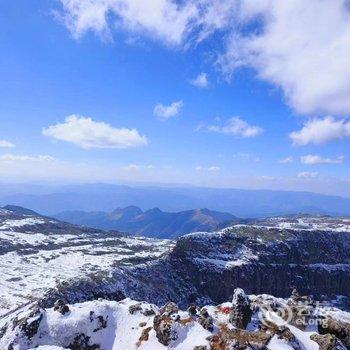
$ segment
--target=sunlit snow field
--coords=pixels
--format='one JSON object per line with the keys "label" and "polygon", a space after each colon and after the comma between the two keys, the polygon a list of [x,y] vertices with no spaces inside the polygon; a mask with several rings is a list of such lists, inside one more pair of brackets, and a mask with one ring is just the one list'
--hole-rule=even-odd
{"label": "sunlit snow field", "polygon": [[[104,274],[108,276],[115,266],[124,266],[147,261],[158,257],[165,253],[173,245],[172,241],[143,238],[130,238],[111,233],[98,232],[94,233],[70,234],[68,226],[66,234],[50,233],[45,225],[56,222],[40,218],[27,218],[29,219],[7,220],[0,222],[0,316],[32,300],[39,299],[48,290],[63,281],[84,277],[90,274]],[[40,224],[45,232],[31,232],[40,230]]]}

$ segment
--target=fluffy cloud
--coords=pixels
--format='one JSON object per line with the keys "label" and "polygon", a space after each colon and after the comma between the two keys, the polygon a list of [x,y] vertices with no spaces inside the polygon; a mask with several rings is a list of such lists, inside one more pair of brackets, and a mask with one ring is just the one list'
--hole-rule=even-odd
{"label": "fluffy cloud", "polygon": [[350,137],[350,121],[344,120],[337,120],[332,117],[326,117],[322,119],[314,119],[307,122],[300,131],[293,132],[289,135],[295,145],[302,146],[309,144],[320,144],[328,142],[334,140],[338,139],[342,139],[346,137]]}
{"label": "fluffy cloud", "polygon": [[313,179],[317,178],[319,174],[317,173],[319,172],[308,172],[304,171],[306,172],[301,172],[297,174],[297,177],[301,179]]}
{"label": "fluffy cloud", "polygon": [[193,1],[185,1],[182,6],[170,0],[157,0],[149,1],[127,0],[61,0],[64,11],[62,15],[62,19],[70,31],[74,38],[79,38],[88,31],[92,31],[103,37],[112,37],[111,28],[121,28],[134,33],[141,33],[164,41],[167,43],[177,45],[181,43],[191,30],[191,22],[198,17],[198,7],[191,3]]}
{"label": "fluffy cloud", "polygon": [[14,148],[15,146],[14,144],[8,141],[4,140],[0,140],[0,148]]}
{"label": "fluffy cloud", "polygon": [[178,101],[174,102],[167,106],[160,103],[157,104],[154,108],[154,115],[158,117],[158,118],[162,120],[166,120],[176,116],[179,115],[183,106],[183,101],[179,100],[181,101]]}
{"label": "fluffy cloud", "polygon": [[253,68],[257,73],[258,77],[281,88],[289,105],[301,114],[320,114],[345,115],[350,114],[350,101],[348,97],[350,90],[350,24],[350,13],[347,1],[343,0],[287,0],[283,1],[273,0],[244,0],[242,4],[241,10],[237,15],[242,23],[250,24],[258,19],[261,24],[261,28],[253,33],[249,31],[244,33],[242,29],[232,31],[226,52],[220,59],[224,72],[229,74],[239,67],[246,66]]}
{"label": "fluffy cloud", "polygon": [[[248,123],[239,117],[234,117],[230,119],[223,125],[210,125],[204,128],[211,132],[221,133],[229,135],[238,136],[245,138],[255,137],[263,132],[263,130],[261,127],[248,124]],[[200,126],[199,129],[201,129],[205,126]]]}
{"label": "fluffy cloud", "polygon": [[279,163],[284,164],[289,164],[294,162],[294,158],[291,156],[287,156],[289,157],[286,157],[280,160]]}
{"label": "fluffy cloud", "polygon": [[180,2],[173,0],[151,0],[147,1],[131,0],[60,0],[63,10],[56,15],[69,30],[75,39],[82,37],[86,32],[91,31],[104,38],[113,39],[113,30],[121,29],[132,34],[141,34],[173,46],[186,46],[190,42],[200,42],[217,30],[226,28],[232,20],[232,15],[238,7],[239,3],[237,0],[221,0],[220,2],[212,0],[185,0]]}
{"label": "fluffy cloud", "polygon": [[208,87],[209,83],[208,79],[207,74],[202,72],[194,79],[190,81],[191,84],[199,88],[204,88]]}
{"label": "fluffy cloud", "polygon": [[328,158],[322,157],[318,155],[305,155],[307,156],[302,156],[300,159],[301,163],[310,165],[323,164],[338,164],[343,163],[344,159],[344,156],[340,156],[332,159],[333,158]]}
{"label": "fluffy cloud", "polygon": [[122,149],[147,145],[147,139],[145,136],[141,136],[136,129],[119,128],[115,128],[103,122],[98,122],[94,121],[90,118],[77,115],[71,115],[65,119],[65,122],[56,124],[43,129],[43,135],[51,137],[57,140],[60,140],[72,143],[84,149],[101,148],[113,148]]}
{"label": "fluffy cloud", "polygon": [[10,162],[52,162],[56,160],[52,157],[48,155],[44,155],[32,156],[24,155],[4,154],[6,155],[1,155],[0,158],[1,161]]}
{"label": "fluffy cloud", "polygon": [[[59,16],[75,38],[80,38],[89,30],[101,36],[112,38],[114,30],[118,29],[128,33],[144,35],[175,46],[186,47],[199,42],[220,31],[216,38],[221,38],[216,47],[222,47],[218,61],[225,75],[230,75],[239,67],[249,67],[256,71],[257,77],[281,88],[289,105],[301,114],[315,114],[348,115],[350,111],[350,59],[350,12],[347,0],[220,0],[185,0],[180,2],[173,0],[151,0],[147,1],[127,0],[61,0],[63,10]],[[251,31],[252,26],[257,30]]]}

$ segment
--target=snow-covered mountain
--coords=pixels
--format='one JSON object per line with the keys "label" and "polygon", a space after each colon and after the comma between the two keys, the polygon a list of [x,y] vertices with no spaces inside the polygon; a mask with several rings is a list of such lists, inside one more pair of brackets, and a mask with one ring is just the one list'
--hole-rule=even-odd
{"label": "snow-covered mountain", "polygon": [[[289,305],[288,297],[293,288],[297,288],[301,293],[340,307],[348,308],[350,295],[350,236],[347,218],[340,219],[313,217],[276,218],[256,221],[249,225],[237,225],[215,232],[199,232],[183,236],[176,241],[151,239],[130,236],[114,231],[107,232],[69,224],[17,207],[7,207],[0,210],[0,318],[0,349],[25,350],[39,346],[48,350],[50,346],[73,350],[160,349],[202,350],[233,349],[251,349],[248,344],[254,344],[253,349],[343,349],[349,345],[349,314],[333,309],[325,317],[330,320],[325,332],[333,335],[321,336],[314,333],[316,329],[300,329],[291,323],[280,329],[278,315],[273,318],[275,325],[259,324],[257,311],[267,306],[274,312],[282,305]],[[238,328],[229,315],[243,319],[236,303],[227,303],[239,286],[248,292],[253,318],[248,327]],[[171,301],[184,310],[172,311],[162,307]],[[191,315],[185,310],[193,303],[197,306]],[[317,307],[312,303],[313,313],[318,313]],[[310,304],[309,297],[299,299]],[[275,295],[270,297],[261,293]],[[207,313],[201,309],[206,306]]]}
{"label": "snow-covered mountain", "polygon": [[[117,269],[102,283],[92,280],[78,281],[66,287],[65,293],[69,295],[68,302],[79,302],[83,293],[86,300],[91,299],[97,290],[102,295],[113,289],[134,299],[146,300],[159,305],[171,300],[183,306],[193,301],[199,304],[223,302],[228,299],[236,287],[243,287],[247,292],[257,294],[266,293],[285,298],[295,286],[303,293],[316,295],[320,298],[329,299],[346,298],[350,297],[350,234],[343,232],[298,230],[238,225],[218,232],[189,234],[178,239],[174,247],[161,258],[142,265]],[[55,293],[50,297],[51,303],[56,299],[64,296],[59,293]]]}
{"label": "snow-covered mountain", "polygon": [[173,243],[167,240],[158,240],[143,238],[132,238],[117,232],[109,232],[77,226],[65,223],[16,207],[6,207],[0,210],[0,316],[29,302],[41,299],[46,292],[52,288],[63,288],[64,284],[93,275],[95,280],[108,277],[113,270],[120,266],[136,265],[159,257],[171,248]]}

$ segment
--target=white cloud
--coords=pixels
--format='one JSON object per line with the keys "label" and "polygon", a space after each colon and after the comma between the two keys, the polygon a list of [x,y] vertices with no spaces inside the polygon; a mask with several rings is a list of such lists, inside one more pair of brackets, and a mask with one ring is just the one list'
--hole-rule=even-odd
{"label": "white cloud", "polygon": [[133,147],[138,147],[147,145],[147,139],[145,136],[141,136],[136,129],[119,128],[115,128],[104,122],[96,122],[90,118],[77,115],[71,115],[65,119],[65,122],[56,124],[43,129],[43,135],[51,137],[57,140],[60,140],[72,143],[84,149],[101,148],[114,148],[121,149]]}
{"label": "white cloud", "polygon": [[263,130],[261,127],[248,124],[248,123],[239,117],[234,117],[230,119],[223,125],[210,125],[205,128],[209,131],[226,134],[235,136],[239,136],[245,138],[255,137],[263,132]]}
{"label": "white cloud", "polygon": [[141,166],[139,165],[133,164],[129,164],[131,165],[124,166],[123,169],[128,170],[137,170],[141,169]]}
{"label": "white cloud", "polygon": [[152,165],[140,165],[134,164],[130,164],[122,167],[124,170],[138,171],[139,170],[149,169],[148,170],[156,168]]}
{"label": "white cloud", "polygon": [[14,148],[15,146],[14,144],[8,141],[4,140],[0,140],[0,148]]}
{"label": "white cloud", "polygon": [[257,180],[264,181],[272,181],[276,180],[276,178],[272,176],[264,175],[257,177]]}
{"label": "white cloud", "polygon": [[[81,38],[86,32],[91,31],[103,37],[113,39],[115,31],[119,30],[132,35],[146,36],[174,46],[188,47],[206,39],[214,33],[219,33],[214,39],[220,38],[217,47],[225,46],[218,60],[225,75],[230,75],[237,69],[244,66],[255,70],[258,78],[281,88],[289,105],[301,114],[311,114],[350,115],[350,59],[350,12],[347,0],[263,0],[202,0],[185,0],[180,2],[173,0],[151,0],[147,1],[129,0],[61,0],[62,5],[61,19],[75,38]],[[253,26],[256,30],[250,30]]]}
{"label": "white cloud", "polygon": [[221,170],[221,168],[217,166],[212,166],[206,167],[200,166],[196,166],[195,169],[197,171],[204,171],[213,172],[217,172]]}
{"label": "white cloud", "polygon": [[166,120],[176,116],[179,115],[183,106],[183,101],[181,100],[179,101],[174,102],[167,106],[160,103],[157,104],[154,108],[154,115],[158,117],[158,118],[162,120]]}
{"label": "white cloud", "polygon": [[149,1],[127,0],[61,0],[64,10],[62,15],[64,23],[70,31],[73,37],[77,39],[81,37],[88,31],[92,31],[103,37],[112,38],[112,28],[122,28],[133,33],[139,33],[162,40],[167,43],[177,45],[181,43],[191,30],[191,23],[198,15],[198,8],[190,1],[186,1],[182,6],[170,0],[159,0]]}
{"label": "white cloud", "polygon": [[295,145],[302,146],[309,144],[320,144],[328,142],[334,140],[338,139],[342,139],[346,137],[350,137],[350,121],[342,120],[337,120],[332,117],[326,117],[322,119],[314,119],[306,123],[300,131],[293,132],[289,135]]}
{"label": "white cloud", "polygon": [[328,158],[322,157],[318,155],[313,155],[309,154],[311,155],[301,156],[300,159],[301,163],[304,164],[312,165],[321,164],[339,164],[343,163],[344,159],[344,156],[339,156],[335,158]]}
{"label": "white cloud", "polygon": [[190,81],[191,84],[199,88],[204,88],[208,87],[209,83],[208,79],[207,74],[202,72],[194,79]]}
{"label": "white cloud", "polygon": [[289,157],[286,157],[280,160],[279,163],[284,164],[289,164],[294,162],[294,158],[291,156],[287,156]]}
{"label": "white cloud", "polygon": [[56,160],[52,157],[48,155],[44,155],[32,156],[24,155],[4,154],[6,155],[1,155],[0,158],[1,161],[12,162],[52,162]]}
{"label": "white cloud", "polygon": [[319,172],[308,172],[304,171],[306,172],[301,172],[297,174],[297,177],[301,179],[313,179],[317,178],[319,174],[317,173]]}
{"label": "white cloud", "polygon": [[57,16],[69,30],[75,39],[81,38],[86,32],[91,31],[103,38],[112,39],[115,30],[121,30],[136,35],[140,34],[163,42],[168,45],[177,46],[185,46],[189,43],[197,43],[203,40],[218,29],[223,29],[228,26],[231,21],[233,13],[238,6],[238,0],[221,0],[220,2],[211,0],[185,0],[180,2],[173,0],[151,0],[147,1],[133,0],[60,0],[62,5],[63,9]]}
{"label": "white cloud", "polygon": [[253,154],[245,153],[240,152],[233,155],[233,159],[241,161],[248,161],[258,163],[262,161],[261,157],[252,155]]}
{"label": "white cloud", "polygon": [[[240,13],[235,13],[241,24],[238,29],[231,32],[231,38],[228,43],[226,51],[219,60],[225,73],[230,74],[236,69],[243,66],[251,67],[256,70],[258,77],[281,88],[289,105],[301,114],[319,114],[348,115],[350,111],[350,59],[350,14],[348,2],[343,0],[287,0],[283,1],[273,0],[243,0]],[[253,33],[249,31],[243,32],[245,28],[244,24],[250,24],[258,19],[261,27]]]}

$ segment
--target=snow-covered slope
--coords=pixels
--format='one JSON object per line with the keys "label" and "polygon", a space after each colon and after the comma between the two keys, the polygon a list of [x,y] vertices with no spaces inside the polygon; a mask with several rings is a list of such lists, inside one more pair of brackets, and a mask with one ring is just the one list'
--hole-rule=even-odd
{"label": "snow-covered slope", "polygon": [[88,277],[97,278],[108,277],[111,272],[119,266],[127,266],[140,264],[159,257],[169,250],[173,245],[171,241],[142,238],[134,238],[115,232],[106,232],[72,225],[38,215],[24,215],[2,209],[0,213],[0,316],[31,301],[41,299],[48,290],[55,287],[62,287],[66,283]]}
{"label": "snow-covered slope", "polygon": [[302,230],[310,230],[308,231],[317,230],[322,231],[345,232],[350,232],[350,217],[338,217],[322,216],[300,215],[295,215],[291,216],[284,216],[272,217],[264,219],[253,221],[252,225],[258,227],[265,227],[285,229]]}
{"label": "snow-covered slope", "polygon": [[345,350],[350,343],[348,335],[350,314],[337,309],[317,305],[312,299],[294,294],[289,300],[279,299],[268,295],[246,296],[243,290],[236,289],[231,302],[227,302],[216,306],[210,305],[200,308],[193,304],[186,310],[179,309],[177,305],[170,302],[160,308],[145,302],[138,302],[127,298],[121,301],[98,300],[66,306],[62,301],[57,302],[54,308],[46,309],[27,309],[0,321],[0,348],[18,350],[36,349],[105,350],[164,350],[168,349],[185,350],[255,349],[276,350],[315,350],[322,349]]}
{"label": "snow-covered slope", "polygon": [[110,298],[113,291],[136,300],[144,300],[159,305],[171,300],[183,307],[192,302],[202,305],[209,303],[220,303],[228,299],[236,287],[242,287],[250,294],[268,293],[280,297],[286,297],[293,287],[297,287],[302,293],[311,294],[326,300],[337,300],[343,304],[350,298],[350,234],[337,232],[294,230],[246,226],[239,226],[212,233],[201,232],[187,235],[180,238],[172,249],[160,259],[155,259],[144,264],[135,266],[122,266],[112,271],[110,275],[98,280],[81,279],[65,286],[64,290],[54,291],[47,296],[43,305],[50,307],[56,298],[64,298],[71,303],[94,299],[96,295]]}

